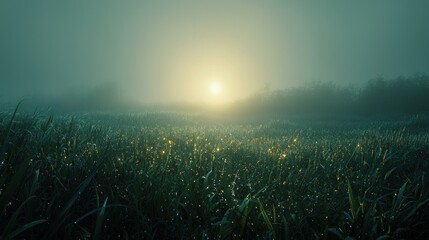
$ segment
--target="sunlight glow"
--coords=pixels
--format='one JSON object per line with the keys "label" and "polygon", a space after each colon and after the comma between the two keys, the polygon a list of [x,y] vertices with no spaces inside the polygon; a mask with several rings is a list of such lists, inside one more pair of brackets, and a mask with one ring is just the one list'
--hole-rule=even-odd
{"label": "sunlight glow", "polygon": [[217,83],[212,83],[210,86],[210,92],[214,95],[219,95],[221,91],[222,90],[220,85]]}

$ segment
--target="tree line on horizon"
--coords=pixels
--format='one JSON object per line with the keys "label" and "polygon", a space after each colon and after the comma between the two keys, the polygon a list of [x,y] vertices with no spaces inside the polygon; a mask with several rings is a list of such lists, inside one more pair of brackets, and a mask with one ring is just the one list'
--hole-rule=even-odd
{"label": "tree line on horizon", "polygon": [[[335,115],[368,116],[394,116],[420,114],[429,114],[429,75],[423,74],[416,74],[411,76],[388,79],[381,77],[370,80],[361,88],[341,86],[332,82],[319,82],[288,89],[268,91],[264,91],[216,110],[211,109],[200,103],[173,103],[161,105],[143,105],[135,103],[123,102],[115,86],[97,88],[88,94],[77,97],[67,97],[63,99],[49,100],[38,99],[24,100],[24,108],[32,111],[37,108],[50,107],[53,111],[66,112],[110,111],[115,112],[140,111],[147,112],[168,111],[181,112],[199,112],[213,114],[226,117],[286,118],[290,116],[331,116]],[[13,101],[8,104],[1,102],[0,109],[13,109],[17,102]]]}
{"label": "tree line on horizon", "polygon": [[370,116],[377,116],[388,115],[388,116],[429,113],[429,76],[425,74],[415,74],[414,76],[402,77],[391,79],[387,79],[380,77],[370,80],[366,85],[359,89],[351,87],[342,87],[331,82],[327,83],[321,82],[290,89],[266,92],[257,94],[247,99],[237,103],[229,110],[231,114],[239,116],[246,116],[285,117],[293,115],[347,115]]}

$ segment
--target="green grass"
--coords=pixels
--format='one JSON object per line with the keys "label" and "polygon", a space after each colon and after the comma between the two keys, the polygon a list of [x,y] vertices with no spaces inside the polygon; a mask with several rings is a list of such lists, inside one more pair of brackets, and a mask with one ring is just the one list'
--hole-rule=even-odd
{"label": "green grass", "polygon": [[23,114],[0,113],[0,227],[1,239],[172,239],[192,238],[209,239],[253,238],[268,239],[427,239],[429,219],[429,137],[428,118],[422,117],[389,122],[359,121],[346,123],[336,122],[284,122],[280,121],[251,123],[206,123],[197,117],[177,114],[150,114],[128,115],[100,114],[68,116],[64,115],[45,116],[41,114]]}

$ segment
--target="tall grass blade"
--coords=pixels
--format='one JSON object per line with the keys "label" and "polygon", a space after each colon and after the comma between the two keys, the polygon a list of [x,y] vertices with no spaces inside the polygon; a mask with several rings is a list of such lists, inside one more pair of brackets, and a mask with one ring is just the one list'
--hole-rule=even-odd
{"label": "tall grass blade", "polygon": [[342,239],[344,239],[344,236],[338,229],[334,228],[328,228],[327,231],[333,234],[339,238]]}
{"label": "tall grass blade", "polygon": [[13,232],[8,236],[4,239],[14,239],[20,234],[27,230],[45,222],[47,222],[47,220],[41,219],[42,220],[37,220],[24,225]]}
{"label": "tall grass blade", "polygon": [[18,209],[15,210],[13,214],[9,220],[7,225],[6,226],[3,231],[2,236],[7,236],[12,229],[16,224],[16,221],[18,217],[23,209],[24,206],[32,200],[36,198],[35,196],[31,196],[25,200],[18,208]]}
{"label": "tall grass blade", "polygon": [[105,218],[105,214],[106,206],[108,198],[106,196],[106,198],[101,208],[100,212],[97,216],[96,225],[94,233],[94,238],[92,238],[96,240],[100,238],[102,226],[103,223]]}
{"label": "tall grass blade", "polygon": [[53,227],[50,230],[49,237],[47,238],[51,238],[58,230],[62,225],[66,219],[65,220],[66,215],[71,209],[79,197],[80,195],[85,189],[94,177],[96,173],[95,171],[94,173],[87,177],[78,187],[74,194],[64,207],[61,212],[57,215],[52,223]]}
{"label": "tall grass blade", "polygon": [[401,219],[401,224],[406,222],[406,221],[410,220],[412,216],[414,216],[419,209],[428,203],[429,203],[429,199],[424,200],[426,201],[421,202],[410,211],[406,216]]}
{"label": "tall grass blade", "polygon": [[247,225],[249,214],[249,205],[251,200],[247,197],[242,201],[242,202],[240,205],[238,210],[239,210],[240,215],[239,219],[240,223],[240,236],[243,236],[245,230]]}
{"label": "tall grass blade", "polygon": [[4,211],[6,204],[12,200],[12,196],[21,189],[20,188],[21,183],[25,177],[25,174],[29,166],[29,160],[23,160],[19,165],[15,173],[7,185],[5,190],[3,194],[1,195],[0,200],[0,211]]}
{"label": "tall grass blade", "polygon": [[398,211],[401,206],[404,199],[404,194],[406,189],[407,183],[406,181],[401,187],[399,190],[394,203],[393,206],[393,208]]}
{"label": "tall grass blade", "polygon": [[384,177],[384,180],[387,180],[390,175],[398,168],[396,167],[393,168],[386,173]]}
{"label": "tall grass blade", "polygon": [[355,194],[352,188],[350,181],[348,179],[348,196],[350,207],[351,212],[353,220],[355,220],[357,216],[358,208],[358,202],[355,196]]}
{"label": "tall grass blade", "polygon": [[[86,213],[80,217],[68,224],[68,225],[75,224],[92,215],[98,213],[102,210],[103,207],[101,206]],[[120,207],[127,208],[127,206],[126,205],[118,204],[109,204],[111,205],[106,205],[105,209],[111,208],[114,207]]]}
{"label": "tall grass blade", "polygon": [[258,199],[259,209],[263,219],[269,230],[271,232],[274,234],[274,238],[275,238],[275,234],[273,226],[260,200],[258,198],[257,201]]}
{"label": "tall grass blade", "polygon": [[6,148],[9,137],[9,135],[11,131],[12,125],[19,107],[23,101],[22,99],[17,105],[15,108],[14,112],[7,126],[6,130],[5,137],[2,143],[0,153],[0,161],[1,163],[4,159],[4,156],[6,152]]}

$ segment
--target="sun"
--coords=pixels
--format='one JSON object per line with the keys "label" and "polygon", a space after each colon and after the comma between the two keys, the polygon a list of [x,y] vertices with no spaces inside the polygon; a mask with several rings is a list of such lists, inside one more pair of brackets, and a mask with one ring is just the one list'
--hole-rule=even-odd
{"label": "sun", "polygon": [[215,83],[213,83],[211,84],[209,89],[212,95],[219,95],[221,93],[222,89],[220,85],[221,84]]}

